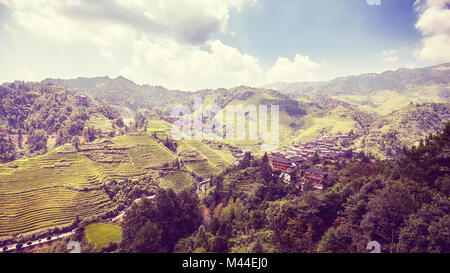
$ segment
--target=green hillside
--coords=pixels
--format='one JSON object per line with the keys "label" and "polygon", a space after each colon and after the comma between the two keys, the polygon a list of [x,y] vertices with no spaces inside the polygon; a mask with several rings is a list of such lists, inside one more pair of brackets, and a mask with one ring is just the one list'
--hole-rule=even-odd
{"label": "green hillside", "polygon": [[93,140],[121,130],[116,124],[120,117],[118,111],[111,107],[98,105],[96,101],[92,101],[69,90],[65,86],[27,82],[17,82],[0,85],[0,146],[9,146],[7,155],[0,148],[0,164],[16,159],[25,158],[45,153],[65,143],[72,143],[76,141]]}
{"label": "green hillside", "polygon": [[313,97],[320,100],[328,96],[360,106],[362,110],[377,113],[381,115],[386,115],[405,106],[411,102],[417,103],[430,102],[439,102],[446,103],[450,102],[450,89],[449,87],[450,75],[449,63],[428,67],[411,69],[403,68],[393,71],[386,71],[382,73],[368,73],[359,75],[336,78],[330,81],[322,82],[279,83],[266,85],[267,88],[273,88],[282,92],[293,94],[293,96],[303,96]]}
{"label": "green hillside", "polygon": [[[0,237],[40,231],[59,226],[69,226],[77,216],[81,219],[96,217],[118,211],[118,197],[110,196],[106,193],[104,187],[113,183],[129,183],[144,176],[150,176],[150,187],[170,188],[180,191],[193,185],[196,180],[192,175],[205,177],[218,173],[233,162],[234,158],[228,148],[214,149],[203,143],[196,141],[180,141],[176,153],[171,151],[150,134],[141,135],[124,135],[113,138],[109,141],[96,141],[91,143],[81,144],[77,147],[67,144],[43,155],[0,165]],[[197,153],[201,160],[190,162],[182,157],[183,153]],[[161,128],[167,128],[168,124],[161,121],[150,121],[150,125],[160,124]],[[186,163],[179,168],[174,165],[175,159],[182,159]],[[152,126],[149,131],[159,129]]]}
{"label": "green hillside", "polygon": [[49,83],[53,84],[64,85],[86,95],[92,99],[100,102],[105,105],[113,105],[117,107],[125,118],[131,118],[136,111],[141,111],[161,109],[165,109],[167,105],[181,102],[191,95],[191,92],[186,92],[173,90],[169,90],[161,86],[139,85],[120,76],[113,79],[107,77],[85,78],[70,79],[66,80],[60,79],[47,79],[42,82],[46,84]]}
{"label": "green hillside", "polygon": [[[228,89],[206,90],[198,92],[191,97],[202,96],[203,100],[203,107],[213,104],[217,105],[222,109],[220,112],[224,117],[224,122],[226,117],[226,106],[243,106],[244,108],[250,106],[255,106],[257,110],[260,105],[267,105],[268,130],[270,131],[271,111],[271,105],[278,105],[280,110],[279,115],[279,136],[280,144],[283,145],[290,143],[296,131],[296,121],[307,113],[301,106],[299,102],[277,91],[265,89],[259,89],[242,86],[237,88]],[[264,142],[260,139],[254,140],[250,140],[248,136],[250,127],[259,129],[258,120],[250,120],[247,114],[245,121],[246,131],[244,140],[237,139],[237,132],[232,140],[225,139],[220,141],[238,147],[242,150],[250,150],[255,153],[262,154],[261,146]],[[240,126],[237,122],[237,117],[234,124]]]}
{"label": "green hillside", "polygon": [[382,158],[400,155],[403,146],[410,146],[418,143],[418,141],[431,133],[435,133],[443,128],[446,122],[450,120],[450,103],[429,103],[415,104],[411,103],[405,107],[375,121],[371,126],[368,133],[357,140],[354,147],[361,150],[368,154]]}
{"label": "green hillside", "polygon": [[334,108],[329,108],[321,110],[318,110],[309,114],[298,121],[300,126],[293,141],[298,142],[308,140],[312,140],[325,135],[330,135],[347,134],[351,131],[358,131],[363,129],[373,122],[376,117],[355,109],[351,109],[340,106]]}

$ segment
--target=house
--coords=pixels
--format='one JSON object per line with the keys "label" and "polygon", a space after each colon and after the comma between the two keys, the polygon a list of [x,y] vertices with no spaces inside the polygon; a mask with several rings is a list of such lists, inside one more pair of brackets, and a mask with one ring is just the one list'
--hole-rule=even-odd
{"label": "house", "polygon": [[283,154],[279,152],[273,152],[269,154],[268,155],[268,159],[270,164],[272,164],[274,158],[283,157]]}
{"label": "house", "polygon": [[328,176],[328,172],[315,168],[312,168],[305,170],[304,173],[302,180],[302,185],[307,181],[311,181],[313,184],[314,188],[322,190],[323,188],[323,183],[326,179]]}
{"label": "house", "polygon": [[278,170],[285,173],[288,173],[297,168],[298,163],[301,163],[303,159],[301,157],[293,155],[289,156],[288,154],[286,155],[283,154],[278,152],[275,152],[268,155],[269,162],[271,166],[274,170]]}
{"label": "house", "polygon": [[310,179],[320,181],[322,181],[326,179],[329,173],[320,169],[315,168],[311,168],[306,170],[305,169],[304,175],[306,179]]}
{"label": "house", "polygon": [[298,166],[304,162],[306,161],[303,157],[297,156],[290,158],[291,163],[293,163],[297,166]]}
{"label": "house", "polygon": [[274,170],[279,170],[282,172],[288,173],[294,169],[294,166],[291,165],[292,162],[288,159],[284,157],[276,157],[272,159],[271,165]]}

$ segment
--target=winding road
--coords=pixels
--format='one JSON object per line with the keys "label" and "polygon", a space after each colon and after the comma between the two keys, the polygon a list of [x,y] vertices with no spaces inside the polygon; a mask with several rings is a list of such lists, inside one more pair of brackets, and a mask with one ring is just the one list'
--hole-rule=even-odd
{"label": "winding road", "polygon": [[[62,239],[69,236],[74,234],[75,233],[75,229],[71,230],[71,231],[63,233],[57,235],[49,236],[37,239],[33,241],[26,241],[28,242],[22,244],[22,249],[32,247],[37,245]],[[139,198],[134,200],[132,204],[122,211],[116,216],[109,221],[114,221],[121,218],[131,206],[135,203],[139,202],[142,198]],[[8,245],[0,247],[0,253],[3,253],[8,251],[15,250],[17,249],[17,245],[18,243]],[[151,196],[146,197],[146,199],[152,199],[156,196],[155,195],[151,195]]]}

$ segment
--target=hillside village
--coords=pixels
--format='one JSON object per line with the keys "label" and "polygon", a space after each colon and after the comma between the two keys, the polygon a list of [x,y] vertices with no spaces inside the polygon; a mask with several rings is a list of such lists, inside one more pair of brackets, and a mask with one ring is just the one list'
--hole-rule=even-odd
{"label": "hillside village", "polygon": [[[350,139],[350,135],[338,135],[334,136],[325,136],[312,141],[302,142],[294,144],[283,151],[278,151],[268,154],[269,163],[274,171],[279,171],[281,179],[287,183],[291,183],[291,173],[300,171],[301,178],[294,182],[296,187],[301,188],[305,183],[309,181],[315,189],[323,190],[325,182],[329,175],[328,171],[315,166],[320,164],[350,161],[361,157],[363,155],[359,152],[356,152],[351,149],[344,148],[339,143],[349,143]],[[236,157],[238,161],[243,159],[246,152],[249,151],[245,151]]]}

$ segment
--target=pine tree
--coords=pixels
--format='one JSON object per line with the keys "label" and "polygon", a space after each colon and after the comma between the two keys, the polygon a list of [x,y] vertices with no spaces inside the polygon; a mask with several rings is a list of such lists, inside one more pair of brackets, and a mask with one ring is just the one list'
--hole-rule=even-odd
{"label": "pine tree", "polygon": [[18,136],[17,140],[18,146],[21,150],[23,147],[23,138],[21,129],[19,129],[18,132]]}

